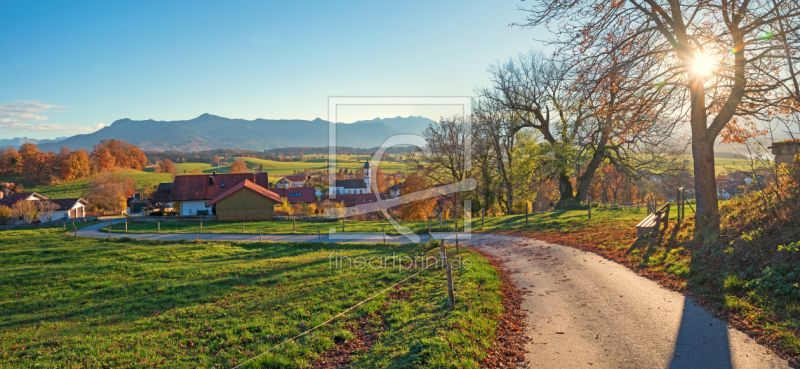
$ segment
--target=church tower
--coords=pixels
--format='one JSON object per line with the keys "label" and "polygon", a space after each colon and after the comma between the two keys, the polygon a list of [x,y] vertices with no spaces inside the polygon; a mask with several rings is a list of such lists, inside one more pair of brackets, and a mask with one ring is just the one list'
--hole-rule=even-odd
{"label": "church tower", "polygon": [[365,185],[366,183],[366,190],[365,188],[366,193],[372,193],[370,178],[371,180],[370,166],[369,161],[368,159],[364,166],[364,176],[363,174]]}

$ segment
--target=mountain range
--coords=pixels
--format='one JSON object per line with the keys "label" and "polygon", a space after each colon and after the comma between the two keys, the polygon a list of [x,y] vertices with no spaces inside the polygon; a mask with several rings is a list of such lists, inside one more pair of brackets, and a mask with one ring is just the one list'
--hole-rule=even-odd
{"label": "mountain range", "polygon": [[[90,149],[102,139],[120,139],[136,145],[146,151],[178,151],[189,152],[224,148],[237,149],[261,150],[285,147],[320,147],[329,146],[329,122],[318,118],[314,120],[279,120],[257,119],[253,120],[233,119],[208,114],[204,114],[194,119],[179,121],[166,121],[121,119],[95,132],[37,144],[43,151],[57,151],[64,145],[73,150],[80,149]],[[337,134],[336,146],[367,148],[379,146],[385,139],[393,135],[405,133],[419,134],[434,121],[427,118],[410,116],[369,120],[350,123],[334,123]],[[4,141],[20,140],[18,139],[0,141],[0,146],[17,145],[13,143],[3,144]]]}
{"label": "mountain range", "polygon": [[0,139],[0,148],[11,146],[17,148],[24,143],[33,143],[38,145],[41,144],[60,141],[65,139],[68,137],[60,137],[53,139],[36,139],[25,137],[15,137],[17,138],[5,139]]}

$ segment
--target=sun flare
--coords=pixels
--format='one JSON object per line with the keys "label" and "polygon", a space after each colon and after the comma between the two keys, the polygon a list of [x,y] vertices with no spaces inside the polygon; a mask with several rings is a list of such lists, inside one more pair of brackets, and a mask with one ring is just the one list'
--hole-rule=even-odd
{"label": "sun flare", "polygon": [[715,72],[717,65],[717,61],[710,56],[702,54],[698,54],[695,58],[692,68],[693,72],[701,76],[708,76]]}

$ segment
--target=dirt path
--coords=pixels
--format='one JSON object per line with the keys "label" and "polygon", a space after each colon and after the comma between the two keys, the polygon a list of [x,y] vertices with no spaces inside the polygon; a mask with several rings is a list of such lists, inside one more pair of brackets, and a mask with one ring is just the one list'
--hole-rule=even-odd
{"label": "dirt path", "polygon": [[788,363],[774,355],[741,332],[727,327],[725,323],[715,318],[681,294],[668,290],[620,265],[588,252],[532,239],[500,235],[473,235],[473,239],[465,243],[504,259],[506,267],[515,272],[513,278],[518,287],[529,290],[521,306],[528,314],[526,367],[533,368],[789,368]]}

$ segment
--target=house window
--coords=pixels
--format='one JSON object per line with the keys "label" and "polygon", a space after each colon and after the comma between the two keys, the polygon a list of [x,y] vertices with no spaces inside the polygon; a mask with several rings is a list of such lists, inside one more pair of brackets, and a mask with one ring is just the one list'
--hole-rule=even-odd
{"label": "house window", "polygon": [[220,184],[220,188],[224,188],[225,186],[225,182],[223,182]]}

